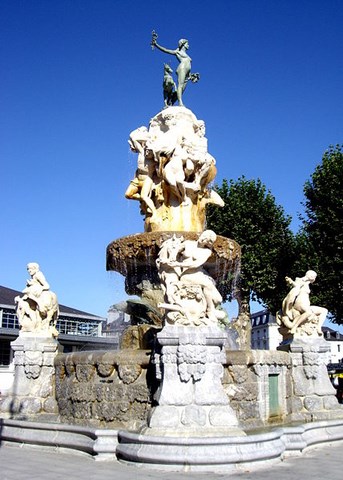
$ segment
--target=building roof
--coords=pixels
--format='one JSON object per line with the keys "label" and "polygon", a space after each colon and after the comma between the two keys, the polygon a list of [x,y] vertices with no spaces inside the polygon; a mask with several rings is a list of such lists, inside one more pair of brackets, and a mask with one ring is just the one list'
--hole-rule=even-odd
{"label": "building roof", "polygon": [[[0,286],[0,305],[15,306],[14,298],[19,295],[20,297],[22,294],[22,292],[2,286]],[[99,319],[103,319],[97,315],[91,314],[74,308],[59,304],[60,314],[67,314],[82,315]]]}
{"label": "building roof", "polygon": [[253,313],[250,316],[252,325],[252,329],[253,328],[264,326],[268,324],[269,325],[277,325],[276,319],[274,315],[273,315],[266,309],[264,309],[264,310]]}
{"label": "building roof", "polygon": [[325,336],[325,339],[329,341],[343,341],[343,334],[342,334],[336,330],[330,329],[332,328],[326,327],[325,326],[321,328]]}

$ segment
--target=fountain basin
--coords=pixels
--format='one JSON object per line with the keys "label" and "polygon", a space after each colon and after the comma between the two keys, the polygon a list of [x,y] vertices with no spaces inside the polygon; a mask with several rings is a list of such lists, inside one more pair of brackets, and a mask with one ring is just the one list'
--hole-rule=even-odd
{"label": "fountain basin", "polygon": [[[179,237],[182,236],[188,240],[197,240],[201,233],[195,232],[146,232],[123,237],[110,243],[107,248],[106,261],[106,267],[107,271],[115,271],[125,276],[125,289],[127,294],[132,295],[140,295],[142,282],[147,281],[156,286],[160,285],[156,263],[157,256],[163,241],[169,238],[174,234]],[[241,255],[241,249],[238,243],[233,240],[218,235],[213,247],[213,253],[205,265],[205,269],[215,281],[218,291],[224,296],[233,289],[238,273]]]}
{"label": "fountain basin", "polygon": [[248,468],[254,469],[277,463],[290,456],[299,456],[310,447],[343,440],[343,420],[339,419],[293,425],[286,425],[281,428],[269,429],[259,433],[249,433],[244,437],[228,437],[206,438],[197,437],[181,438],[149,437],[133,432],[77,426],[48,422],[31,422],[20,420],[1,419],[0,441],[8,444],[33,445],[52,449],[56,453],[68,452],[77,454],[82,453],[87,454],[99,461],[120,461],[134,466],[165,471],[197,471],[221,473],[238,472]]}

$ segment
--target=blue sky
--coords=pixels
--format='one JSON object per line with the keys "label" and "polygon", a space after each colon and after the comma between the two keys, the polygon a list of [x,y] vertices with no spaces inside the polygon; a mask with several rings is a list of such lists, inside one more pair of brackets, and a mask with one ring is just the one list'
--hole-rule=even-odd
{"label": "blue sky", "polygon": [[122,276],[105,271],[106,244],[119,237],[143,231],[143,221],[137,203],[124,199],[124,192],[135,170],[136,158],[129,150],[127,139],[131,131],[147,123],[163,106],[161,85],[163,63],[168,61],[176,68],[176,60],[150,47],[151,32],[154,28],[159,34],[159,43],[169,48],[176,48],[179,37],[189,39],[193,71],[201,74],[200,82],[187,88],[184,98],[186,106],[205,122],[210,153],[216,158],[218,170],[217,181],[238,177],[261,178],[293,220],[292,227],[298,229],[298,214],[302,212],[303,186],[330,144],[342,143],[343,27],[343,2],[339,0],[225,0],[172,2],[168,1],[92,0],[0,0],[0,136],[2,233],[0,243],[0,284],[20,290],[25,286],[27,262],[37,261],[61,303],[93,313],[105,316],[109,306],[125,298]]}

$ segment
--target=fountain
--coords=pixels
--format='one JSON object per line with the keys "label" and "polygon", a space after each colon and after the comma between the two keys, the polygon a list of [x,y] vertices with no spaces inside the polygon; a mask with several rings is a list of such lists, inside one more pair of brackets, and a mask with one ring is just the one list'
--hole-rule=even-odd
{"label": "fountain", "polygon": [[[177,85],[172,79],[169,65],[164,70],[164,108],[150,120],[149,125],[136,128],[129,136],[129,146],[137,155],[137,171],[125,193],[126,198],[138,201],[144,218],[144,232],[114,240],[106,249],[106,269],[124,275],[126,293],[141,298],[125,302],[133,316],[133,324],[125,332],[121,350],[81,352],[58,354],[54,326],[58,300],[51,294],[49,308],[41,307],[40,297],[50,293],[43,275],[36,275],[18,300],[18,313],[22,328],[16,344],[28,337],[33,346],[44,353],[39,356],[31,349],[24,362],[17,356],[16,379],[27,386],[27,377],[33,378],[25,393],[31,400],[19,398],[17,411],[10,410],[13,420],[3,420],[0,439],[66,447],[91,453],[98,459],[114,459],[151,468],[199,471],[229,471],[277,461],[288,455],[298,454],[311,444],[343,439],[343,413],[327,374],[325,365],[328,346],[321,336],[320,326],[327,313],[325,309],[309,305],[309,286],[315,279],[315,273],[309,270],[303,278],[286,279],[292,288],[283,303],[278,319],[284,340],[277,351],[254,351],[249,348],[238,350],[226,349],[225,313],[221,305],[223,296],[234,289],[239,269],[241,253],[238,243],[206,229],[206,205],[210,203],[221,208],[224,202],[210,186],[216,175],[216,160],[209,154],[204,122],[183,104],[183,94],[189,80],[198,82],[200,75],[192,73],[187,40],[181,39],[177,49],[171,50],[157,44],[157,34],[153,32],[152,47],[178,58]],[[44,336],[52,355],[46,355],[35,339]],[[50,388],[43,389],[37,379],[41,371],[46,373],[44,378]],[[0,402],[0,411],[6,412],[14,397]],[[47,392],[44,402],[40,399],[42,391]],[[38,405],[36,409],[24,408],[30,404]]]}

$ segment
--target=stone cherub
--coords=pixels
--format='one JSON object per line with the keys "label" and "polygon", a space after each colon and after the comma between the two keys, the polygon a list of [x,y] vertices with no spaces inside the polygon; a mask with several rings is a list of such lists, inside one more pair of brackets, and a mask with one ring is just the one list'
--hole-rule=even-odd
{"label": "stone cherub", "polygon": [[27,332],[35,332],[40,333],[44,332],[53,336],[57,336],[58,332],[56,328],[56,324],[59,312],[57,297],[55,293],[50,291],[50,287],[39,267],[37,263],[32,262],[27,265],[27,269],[30,277],[23,292],[24,296],[16,296],[15,301],[17,304],[17,315],[22,331]]}
{"label": "stone cherub", "polygon": [[286,276],[286,281],[291,287],[291,289],[283,301],[282,306],[282,310],[277,315],[277,319],[279,324],[286,328],[287,333],[297,336],[312,336],[310,337],[322,336],[322,332],[321,328],[326,318],[328,311],[326,308],[311,305],[310,300],[310,285],[316,280],[317,274],[312,270],[308,270],[303,278],[298,277],[294,280]]}
{"label": "stone cherub", "polygon": [[132,151],[138,153],[137,166],[134,179],[130,181],[130,183],[125,193],[125,197],[129,199],[139,200],[145,212],[147,210],[154,216],[156,209],[154,203],[151,199],[151,194],[154,186],[155,172],[155,162],[150,151],[145,147],[149,138],[149,133],[146,127],[142,126],[132,131],[128,142]]}
{"label": "stone cherub", "polygon": [[186,240],[182,237],[174,235],[162,244],[157,263],[162,286],[165,294],[165,302],[158,305],[168,312],[166,316],[168,322],[184,325],[215,325],[225,316],[225,312],[219,309],[222,299],[214,281],[204,268],[204,264],[208,261],[212,253],[212,247],[216,239],[216,235],[213,231],[207,230],[201,234],[197,240]]}
{"label": "stone cherub", "polygon": [[186,51],[189,49],[189,45],[188,40],[184,39],[180,39],[178,43],[178,47],[174,50],[168,49],[159,45],[157,42],[158,34],[153,30],[151,44],[152,48],[156,47],[156,48],[165,53],[176,56],[179,63],[176,71],[178,80],[176,92],[179,106],[183,106],[182,96],[184,92],[188,82],[190,80],[194,83],[200,79],[200,75],[198,73],[192,74],[191,71],[191,59]]}

